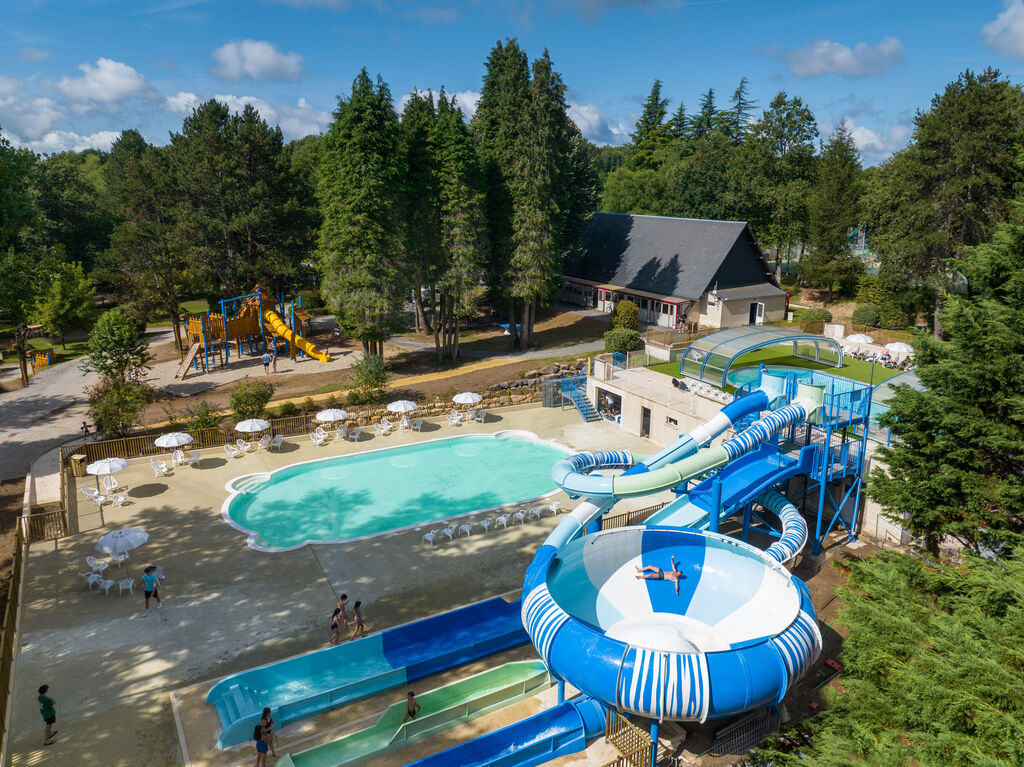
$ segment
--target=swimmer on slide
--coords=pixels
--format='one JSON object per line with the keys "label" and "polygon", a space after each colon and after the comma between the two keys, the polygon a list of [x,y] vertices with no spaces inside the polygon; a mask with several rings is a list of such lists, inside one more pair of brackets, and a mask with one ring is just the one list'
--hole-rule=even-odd
{"label": "swimmer on slide", "polygon": [[648,565],[641,568],[636,566],[637,573],[636,578],[640,579],[661,580],[674,581],[675,585],[675,593],[679,595],[679,581],[686,577],[684,573],[676,569],[676,564],[674,560],[674,556],[670,556],[671,570],[665,571],[658,567],[653,565]]}

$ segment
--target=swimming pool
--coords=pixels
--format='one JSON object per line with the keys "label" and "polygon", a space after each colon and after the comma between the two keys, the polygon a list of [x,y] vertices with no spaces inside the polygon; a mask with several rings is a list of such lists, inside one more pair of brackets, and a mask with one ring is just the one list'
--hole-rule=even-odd
{"label": "swimming pool", "polygon": [[[728,384],[738,388],[750,382],[758,379],[760,366],[751,366],[736,369],[731,371],[727,377]],[[811,378],[812,371],[808,369],[789,366],[780,366],[772,365],[766,367],[767,371],[771,373],[798,373],[798,380],[804,377]]]}
{"label": "swimming pool", "polygon": [[231,525],[246,534],[251,548],[266,551],[286,551],[310,543],[336,543],[444,520],[521,501],[537,499],[558,490],[551,478],[551,465],[571,451],[528,432],[505,431],[494,434],[458,436],[294,464],[270,473],[250,474],[233,479],[225,486],[230,495],[222,507],[222,516]]}

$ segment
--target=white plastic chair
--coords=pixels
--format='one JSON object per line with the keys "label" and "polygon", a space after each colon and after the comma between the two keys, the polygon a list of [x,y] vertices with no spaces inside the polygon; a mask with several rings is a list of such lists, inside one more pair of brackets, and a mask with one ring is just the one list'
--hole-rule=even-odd
{"label": "white plastic chair", "polygon": [[229,458],[237,458],[241,457],[242,453],[239,449],[234,446],[230,444],[225,444],[224,449]]}
{"label": "white plastic chair", "polygon": [[527,518],[527,513],[528,513],[526,509],[520,509],[512,514],[512,520],[517,521],[524,525]]}
{"label": "white plastic chair", "polygon": [[122,507],[127,500],[127,495],[119,495],[115,493],[111,493],[108,497],[113,502],[116,507]]}
{"label": "white plastic chair", "polygon": [[411,425],[410,420],[407,415],[403,415],[398,423],[398,429],[410,429]]}
{"label": "white plastic chair", "polygon": [[495,526],[500,525],[506,530],[513,516],[513,512],[507,512],[509,513],[504,513],[497,516],[494,521]]}
{"label": "white plastic chair", "polygon": [[477,524],[475,520],[471,520],[466,522],[459,525],[459,533],[465,533],[467,537],[471,537],[471,532],[473,527]]}
{"label": "white plastic chair", "polygon": [[98,508],[107,500],[106,496],[100,494],[96,489],[89,487],[81,487],[83,494],[89,499],[95,502]]}
{"label": "white plastic chair", "polygon": [[474,407],[466,411],[462,416],[462,420],[468,422],[475,419],[477,411]]}
{"label": "white plastic chair", "polygon": [[312,441],[317,447],[322,446],[326,442],[327,436],[322,432],[313,431],[310,435]]}
{"label": "white plastic chair", "polygon": [[80,577],[82,577],[91,592],[91,590],[93,585],[99,581],[102,580],[102,576],[99,574],[94,572],[92,573],[79,573]]}
{"label": "white plastic chair", "polygon": [[563,512],[568,510],[566,509],[562,509],[560,503],[560,502],[555,501],[546,506],[546,510],[550,510],[552,512],[552,516],[556,516],[558,513]]}
{"label": "white plastic chair", "polygon": [[113,475],[107,475],[103,477],[102,484],[104,488],[108,493],[118,489],[127,489],[121,486]]}
{"label": "white plastic chair", "polygon": [[458,426],[460,422],[459,414],[453,411],[446,414],[449,425],[454,426]]}
{"label": "white plastic chair", "polygon": [[420,432],[422,431],[423,419],[421,418],[413,419],[410,425],[410,430],[414,430]]}
{"label": "white plastic chair", "polygon": [[186,456],[185,463],[189,464],[190,466],[198,468],[201,459],[200,450],[196,449],[190,451]]}
{"label": "white plastic chair", "polygon": [[111,587],[115,585],[116,581],[101,578],[100,580],[96,581],[97,586],[104,591],[107,596],[109,596]]}
{"label": "white plastic chair", "polygon": [[382,436],[387,435],[389,431],[388,426],[385,425],[383,421],[382,422],[373,424],[374,431],[378,436]]}
{"label": "white plastic chair", "polygon": [[487,517],[477,522],[477,525],[483,528],[486,533],[489,529],[495,522],[495,517]]}
{"label": "white plastic chair", "polygon": [[356,427],[352,428],[348,433],[347,438],[349,441],[353,441],[358,442],[362,434],[362,427]]}
{"label": "white plastic chair", "polygon": [[240,453],[246,453],[252,450],[252,444],[240,438],[239,437],[236,441],[237,448],[242,452]]}
{"label": "white plastic chair", "polygon": [[477,411],[475,418],[476,422],[483,423],[486,421],[487,411],[482,409]]}
{"label": "white plastic chair", "polygon": [[258,442],[256,447],[257,451],[260,449],[268,449],[271,443],[271,439],[272,439],[270,435],[264,435]]}
{"label": "white plastic chair", "polygon": [[268,449],[275,449],[280,450],[284,439],[283,435],[275,435],[271,440],[269,444]]}
{"label": "white plastic chair", "polygon": [[452,524],[442,529],[441,533],[448,537],[449,541],[453,540],[458,530],[458,525]]}
{"label": "white plastic chair", "polygon": [[422,539],[424,542],[428,543],[433,547],[435,540],[439,539],[439,538],[443,531],[441,528],[429,531],[423,534]]}
{"label": "white plastic chair", "polygon": [[534,517],[538,519],[541,519],[546,508],[545,506],[536,506],[528,509],[528,514],[530,517]]}
{"label": "white plastic chair", "polygon": [[87,564],[91,569],[93,573],[101,574],[109,567],[109,563],[92,556],[87,556],[85,560]]}
{"label": "white plastic chair", "polygon": [[343,424],[339,425],[335,431],[335,439],[340,441],[346,439],[347,435],[347,427]]}
{"label": "white plastic chair", "polygon": [[155,458],[151,458],[151,466],[156,477],[166,476],[169,472],[166,463]]}
{"label": "white plastic chair", "polygon": [[179,449],[172,452],[171,463],[172,467],[183,465],[185,462],[185,455],[183,450]]}
{"label": "white plastic chair", "polygon": [[129,556],[128,552],[123,552],[121,553],[114,553],[110,555],[111,560],[119,566],[117,567],[121,567],[122,563],[128,560]]}
{"label": "white plastic chair", "polygon": [[126,590],[130,593],[133,593],[134,582],[134,578],[119,579],[117,583],[119,590],[119,595],[123,594]]}

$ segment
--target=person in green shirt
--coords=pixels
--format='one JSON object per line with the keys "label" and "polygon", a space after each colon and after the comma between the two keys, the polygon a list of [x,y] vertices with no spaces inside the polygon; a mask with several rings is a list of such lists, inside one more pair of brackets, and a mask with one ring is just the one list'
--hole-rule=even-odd
{"label": "person in green shirt", "polygon": [[53,738],[58,732],[52,728],[56,720],[55,702],[52,698],[47,696],[48,686],[44,684],[38,690],[39,695],[38,700],[40,711],[45,723],[44,738],[44,745],[50,745],[54,742]]}

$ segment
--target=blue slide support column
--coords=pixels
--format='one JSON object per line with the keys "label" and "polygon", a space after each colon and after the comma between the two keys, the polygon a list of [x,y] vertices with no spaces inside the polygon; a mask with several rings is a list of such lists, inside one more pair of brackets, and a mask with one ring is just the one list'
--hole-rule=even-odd
{"label": "blue slide support column", "polygon": [[565,701],[565,684],[564,680],[559,679],[557,683],[557,703],[560,704]]}
{"label": "blue slide support column", "polygon": [[658,736],[659,728],[658,721],[652,719],[650,722],[650,735],[652,746],[650,765],[650,767],[657,767],[657,754]]}
{"label": "blue slide support column", "polygon": [[721,513],[722,499],[722,485],[720,473],[716,473],[712,485],[712,494],[709,519],[710,525],[709,530],[713,533],[718,533]]}

